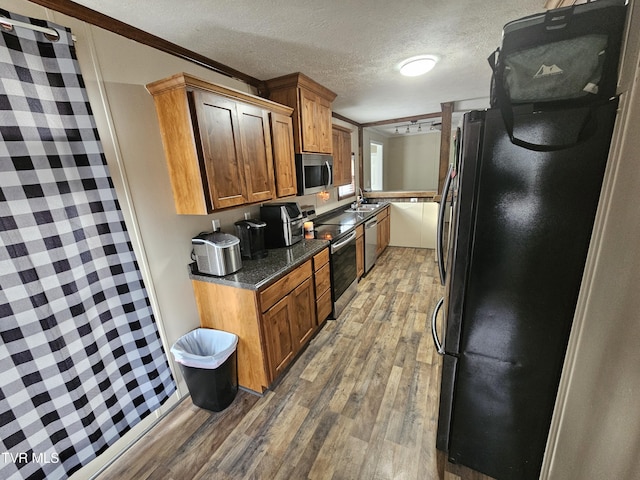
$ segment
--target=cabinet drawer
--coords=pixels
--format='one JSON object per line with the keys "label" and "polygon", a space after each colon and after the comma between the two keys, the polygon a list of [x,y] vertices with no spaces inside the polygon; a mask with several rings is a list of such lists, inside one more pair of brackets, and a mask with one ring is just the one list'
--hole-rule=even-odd
{"label": "cabinet drawer", "polygon": [[316,297],[321,295],[330,289],[330,268],[329,264],[326,264],[318,270],[315,274],[315,285]]}
{"label": "cabinet drawer", "polygon": [[329,249],[327,248],[322,251],[314,256],[313,258],[314,270],[318,271],[321,267],[329,262]]}
{"label": "cabinet drawer", "polygon": [[283,297],[305,280],[310,277],[312,273],[311,260],[308,261],[259,293],[260,298],[261,310],[263,313],[267,310]]}
{"label": "cabinet drawer", "polygon": [[318,325],[322,324],[331,313],[332,309],[331,293],[330,289],[322,295],[317,299],[316,303],[317,319]]}

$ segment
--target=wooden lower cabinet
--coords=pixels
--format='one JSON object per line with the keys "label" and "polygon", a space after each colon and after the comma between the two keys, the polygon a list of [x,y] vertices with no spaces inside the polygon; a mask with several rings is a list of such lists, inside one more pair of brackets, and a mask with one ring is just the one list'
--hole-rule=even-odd
{"label": "wooden lower cabinet", "polygon": [[286,296],[263,314],[263,324],[265,331],[265,337],[269,366],[273,378],[278,376],[292,360],[295,354],[295,343],[292,325],[292,319],[295,314],[294,307],[289,296]]}
{"label": "wooden lower cabinet", "polygon": [[383,210],[377,214],[377,254],[378,256],[386,249],[390,242],[390,210],[388,206],[383,208]]}
{"label": "wooden lower cabinet", "polygon": [[282,373],[317,330],[318,326],[316,311],[318,299],[315,293],[315,278],[311,259],[267,287],[257,291],[195,280],[192,281],[202,327],[217,329],[237,334],[239,338],[237,350],[238,380],[240,386],[261,393],[271,385]]}
{"label": "wooden lower cabinet", "polygon": [[313,260],[314,268],[314,275],[317,322],[321,326],[331,313],[333,309],[331,294],[331,284],[329,256],[329,250],[328,248],[315,255]]}
{"label": "wooden lower cabinet", "polygon": [[357,274],[357,278],[360,279],[364,275],[365,271],[364,254],[365,250],[364,237],[364,225],[359,225],[356,229],[356,254]]}
{"label": "wooden lower cabinet", "polygon": [[289,294],[294,309],[294,313],[292,317],[292,330],[294,341],[296,342],[295,349],[296,353],[308,343],[316,330],[317,326],[315,303],[314,287],[312,278],[309,278]]}

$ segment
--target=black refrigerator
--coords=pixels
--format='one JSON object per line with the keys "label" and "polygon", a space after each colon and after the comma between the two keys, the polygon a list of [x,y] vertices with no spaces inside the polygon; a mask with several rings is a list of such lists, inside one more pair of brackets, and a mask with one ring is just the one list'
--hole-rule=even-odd
{"label": "black refrigerator", "polygon": [[[437,441],[437,448],[446,452],[449,460],[499,479],[538,479],[597,208],[617,109],[617,98],[596,107],[533,112],[525,108],[514,111],[518,137],[537,144],[566,144],[566,148],[550,152],[532,151],[510,143],[499,109],[466,112],[459,132],[456,159],[449,174],[448,192],[443,192],[438,232],[440,239],[438,250],[445,293],[432,315],[433,340],[443,360]],[[581,141],[571,147],[573,140],[582,137]]]}

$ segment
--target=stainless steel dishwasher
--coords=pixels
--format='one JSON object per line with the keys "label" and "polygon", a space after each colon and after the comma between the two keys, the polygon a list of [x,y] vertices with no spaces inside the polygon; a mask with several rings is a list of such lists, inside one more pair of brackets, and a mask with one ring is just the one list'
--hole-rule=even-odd
{"label": "stainless steel dishwasher", "polygon": [[364,257],[365,263],[365,274],[368,273],[375,263],[377,256],[378,241],[377,228],[377,219],[375,216],[364,223],[365,228],[364,232],[365,242],[365,253]]}

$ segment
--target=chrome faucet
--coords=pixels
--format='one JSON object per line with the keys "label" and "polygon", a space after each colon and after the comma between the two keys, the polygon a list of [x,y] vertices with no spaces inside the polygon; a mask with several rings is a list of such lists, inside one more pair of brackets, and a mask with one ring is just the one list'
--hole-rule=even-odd
{"label": "chrome faucet", "polygon": [[360,186],[358,187],[360,194],[360,201],[358,202],[359,204],[364,203],[364,197],[362,188]]}

